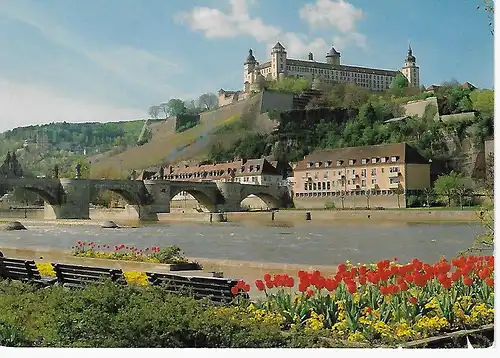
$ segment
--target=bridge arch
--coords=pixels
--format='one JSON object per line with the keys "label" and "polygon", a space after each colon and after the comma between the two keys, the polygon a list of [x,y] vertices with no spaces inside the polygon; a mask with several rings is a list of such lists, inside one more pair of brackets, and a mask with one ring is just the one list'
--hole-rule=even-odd
{"label": "bridge arch", "polygon": [[16,180],[11,180],[0,183],[0,192],[11,191],[15,189],[19,189],[36,194],[46,203],[50,205],[56,205],[60,203],[60,193],[58,185],[50,185],[54,183],[48,183],[35,184],[27,182],[28,181],[23,178]]}
{"label": "bridge arch", "polygon": [[268,193],[259,191],[254,191],[256,192],[243,193],[241,203],[242,208],[246,207],[252,209],[276,209],[280,208],[281,204],[281,200],[273,195]]}
{"label": "bridge arch", "polygon": [[194,188],[187,188],[176,188],[171,190],[170,197],[170,203],[172,203],[172,200],[177,196],[182,193],[187,193],[196,200],[201,207],[201,210],[211,212],[216,212],[216,204],[213,199],[202,190]]}
{"label": "bridge arch", "polygon": [[41,188],[30,186],[21,186],[19,188],[36,194],[42,198],[44,202],[49,204],[50,205],[55,205],[59,204],[59,198],[56,197],[51,193]]}

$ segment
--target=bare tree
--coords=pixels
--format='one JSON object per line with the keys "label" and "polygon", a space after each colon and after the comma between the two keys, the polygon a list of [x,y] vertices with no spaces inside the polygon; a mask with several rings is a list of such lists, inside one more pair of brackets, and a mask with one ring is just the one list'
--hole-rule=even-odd
{"label": "bare tree", "polygon": [[214,109],[218,107],[218,98],[215,94],[211,93],[207,93],[203,94],[199,97],[198,102],[199,106],[207,110],[209,110]]}
{"label": "bare tree", "polygon": [[148,113],[150,117],[150,118],[154,119],[158,119],[159,114],[161,109],[160,110],[160,106],[156,105],[154,105],[150,107]]}

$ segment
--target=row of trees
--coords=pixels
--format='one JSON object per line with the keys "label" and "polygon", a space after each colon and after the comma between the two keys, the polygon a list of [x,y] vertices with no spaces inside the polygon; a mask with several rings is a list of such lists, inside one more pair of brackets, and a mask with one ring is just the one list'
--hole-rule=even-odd
{"label": "row of trees", "polygon": [[213,93],[206,93],[199,96],[197,100],[184,101],[177,98],[173,98],[161,104],[151,106],[148,111],[150,118],[157,119],[161,116],[164,116],[165,118],[174,117],[185,114],[198,114],[204,111],[211,110],[218,108],[218,97]]}

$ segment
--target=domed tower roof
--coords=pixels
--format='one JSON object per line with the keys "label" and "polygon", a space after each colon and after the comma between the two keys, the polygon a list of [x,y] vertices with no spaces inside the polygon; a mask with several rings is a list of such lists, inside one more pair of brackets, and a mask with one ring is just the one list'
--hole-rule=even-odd
{"label": "domed tower roof", "polygon": [[412,49],[410,44],[409,43],[407,55],[405,59],[406,59],[407,62],[416,62],[416,59],[414,55],[413,57],[413,54]]}
{"label": "domed tower roof", "polygon": [[332,47],[328,53],[327,53],[326,57],[334,57],[340,55],[340,54],[332,45]]}
{"label": "domed tower roof", "polygon": [[253,54],[253,53],[252,49],[249,49],[249,53],[244,64],[246,65],[247,64],[256,64],[257,62]]}

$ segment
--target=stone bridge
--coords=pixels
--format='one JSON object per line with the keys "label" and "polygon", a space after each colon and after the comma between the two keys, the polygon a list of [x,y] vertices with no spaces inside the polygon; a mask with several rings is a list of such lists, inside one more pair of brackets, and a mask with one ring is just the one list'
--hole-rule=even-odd
{"label": "stone bridge", "polygon": [[170,213],[170,202],[174,196],[181,192],[186,192],[190,194],[203,206],[210,212],[228,212],[241,210],[241,201],[252,194],[262,199],[270,209],[286,206],[290,201],[287,187],[243,184],[232,182],[196,182],[157,180],[149,181],[132,180],[65,179],[0,178],[0,188],[6,189],[21,188],[37,193],[44,201],[45,219],[89,219],[89,204],[97,193],[108,190],[117,193],[129,204],[128,208],[135,211],[140,220],[157,220],[157,213]]}

